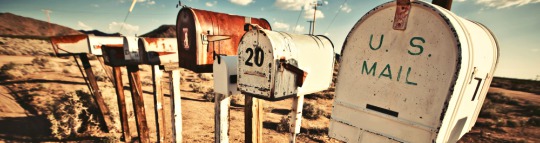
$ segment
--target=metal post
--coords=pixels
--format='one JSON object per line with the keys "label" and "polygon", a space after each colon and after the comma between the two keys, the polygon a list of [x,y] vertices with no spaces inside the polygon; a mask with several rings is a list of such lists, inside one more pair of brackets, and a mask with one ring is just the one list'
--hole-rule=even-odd
{"label": "metal post", "polygon": [[150,142],[149,135],[149,131],[147,123],[144,105],[144,99],[142,89],[142,87],[139,74],[139,69],[138,65],[130,65],[132,66],[127,66],[128,76],[131,89],[132,98],[135,114],[137,128],[140,142],[144,143],[148,143]]}
{"label": "metal post", "polygon": [[299,95],[293,98],[293,104],[291,114],[292,114],[291,117],[292,117],[290,121],[291,123],[290,133],[291,133],[290,139],[290,143],[295,143],[296,141],[296,137],[300,132],[301,127],[302,113],[304,101],[304,95]]}
{"label": "metal post", "polygon": [[122,75],[120,67],[113,67],[113,71],[114,79],[113,81],[115,81],[114,85],[116,90],[118,106],[119,110],[121,126],[122,126],[122,133],[124,140],[126,143],[130,143],[131,141],[131,136],[129,127],[127,110],[125,100],[124,90],[123,86]]}
{"label": "metal post", "polygon": [[263,111],[263,101],[260,99],[255,98],[251,96],[245,96],[245,127],[245,142],[248,143],[261,143],[262,141],[262,135]]}
{"label": "metal post", "polygon": [[164,113],[162,104],[163,102],[163,96],[161,80],[163,74],[161,70],[159,65],[153,65],[152,68],[153,87],[154,95],[154,108],[155,116],[156,128],[156,132],[158,140],[157,142],[164,142],[165,134],[164,130],[165,126],[165,124],[164,126],[165,120]]}
{"label": "metal post", "polygon": [[102,118],[101,117],[100,121],[102,124],[102,129],[107,133],[112,129],[108,126],[113,125],[110,117],[109,116],[110,114],[109,109],[105,104],[101,92],[97,83],[96,78],[94,74],[88,58],[86,54],[80,54],[79,56],[83,65],[83,67],[87,76],[89,82],[93,92],[95,102],[99,109],[100,114],[101,112]]}
{"label": "metal post", "polygon": [[215,123],[215,143],[228,143],[229,141],[228,133],[229,127],[229,109],[230,101],[231,99],[229,95],[217,94],[216,92],[215,99],[215,117],[214,115]]}

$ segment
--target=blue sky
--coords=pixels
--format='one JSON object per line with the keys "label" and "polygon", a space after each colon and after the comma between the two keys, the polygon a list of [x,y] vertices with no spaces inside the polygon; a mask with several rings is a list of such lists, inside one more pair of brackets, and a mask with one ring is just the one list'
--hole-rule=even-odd
{"label": "blue sky", "polygon": [[[176,16],[180,8],[176,8],[177,0],[139,0],[124,24],[123,21],[133,0],[0,0],[0,12],[8,12],[41,20],[48,21],[43,10],[50,10],[51,22],[77,29],[96,29],[106,32],[119,32],[121,25],[125,25],[121,33],[125,35],[144,34],[164,24],[175,24]],[[499,42],[501,50],[500,60],[495,76],[529,79],[535,79],[540,73],[540,0],[454,0],[452,11],[462,17],[483,23],[494,32]],[[307,5],[314,0],[182,0],[183,4],[195,8],[233,14],[264,18],[270,22],[274,30],[306,34],[309,28],[308,22],[312,17],[313,10]],[[336,47],[336,51],[340,50],[344,40],[354,24],[368,11],[376,6],[389,0],[322,0],[323,6],[319,7],[316,25],[315,34],[324,34],[330,37]],[[301,7],[307,7],[303,11]]]}

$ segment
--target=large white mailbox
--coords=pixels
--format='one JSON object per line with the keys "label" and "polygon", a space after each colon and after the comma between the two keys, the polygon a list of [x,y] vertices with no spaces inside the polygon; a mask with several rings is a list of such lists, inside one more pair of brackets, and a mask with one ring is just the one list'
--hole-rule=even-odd
{"label": "large white mailbox", "polygon": [[328,88],[332,82],[332,78],[334,59],[334,55],[332,42],[328,38],[324,36],[301,35],[282,32],[277,32],[266,30],[249,30],[243,36],[238,47],[238,87],[243,94],[269,100],[277,100],[282,99],[300,94],[301,95],[312,93],[324,90]]}
{"label": "large white mailbox", "polygon": [[342,50],[342,57],[336,87],[336,96],[334,100],[329,132],[329,136],[347,142],[456,142],[462,136],[471,129],[475,122],[492,79],[498,58],[498,46],[494,36],[488,29],[481,24],[458,17],[446,9],[421,1],[415,1],[404,3],[388,2],[377,7],[370,11],[361,18],[352,29],[347,37]]}
{"label": "large white mailbox", "polygon": [[66,36],[51,37],[50,40],[54,50],[57,55],[63,55],[80,54],[84,53],[96,55],[102,55],[101,45],[110,44],[123,44],[122,37],[118,36],[105,36],[83,35],[70,35]]}
{"label": "large white mailbox", "polygon": [[218,60],[214,60],[213,66],[214,86],[214,91],[221,94],[226,95],[232,95],[237,94],[239,93],[237,83],[237,70],[238,56],[223,56],[223,55],[218,58]]}

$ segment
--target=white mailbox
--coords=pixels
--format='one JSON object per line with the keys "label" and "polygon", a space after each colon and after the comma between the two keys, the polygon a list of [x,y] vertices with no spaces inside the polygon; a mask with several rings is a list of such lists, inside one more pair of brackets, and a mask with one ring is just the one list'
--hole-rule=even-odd
{"label": "white mailbox", "polygon": [[282,99],[300,94],[301,95],[312,93],[324,90],[328,88],[332,82],[332,78],[334,59],[334,55],[332,42],[328,38],[323,36],[301,35],[282,32],[277,32],[266,30],[249,30],[242,38],[238,47],[238,86],[241,92],[246,95],[269,100],[277,100]]}
{"label": "white mailbox", "polygon": [[143,63],[143,60],[141,55],[142,51],[139,48],[139,38],[126,36],[123,40],[124,40],[123,48],[124,52],[124,57],[126,62],[128,62],[125,64],[136,65]]}
{"label": "white mailbox", "polygon": [[481,24],[458,17],[446,9],[421,1],[414,1],[410,3],[403,3],[389,2],[376,7],[361,18],[352,29],[348,35],[342,50],[342,57],[336,87],[336,96],[334,100],[329,132],[329,136],[347,142],[456,142],[462,136],[471,129],[475,122],[492,79],[498,58],[498,45],[492,33]]}
{"label": "white mailbox", "polygon": [[142,51],[144,64],[155,65],[161,65],[170,64],[174,66],[178,67],[178,56],[177,39],[175,38],[152,38],[140,37],[138,43],[139,41],[139,51]]}
{"label": "white mailbox", "polygon": [[118,36],[105,36],[83,35],[70,35],[66,36],[51,37],[50,40],[54,50],[57,55],[64,55],[79,54],[86,53],[96,55],[102,55],[101,45],[112,44],[122,44],[122,37]]}
{"label": "white mailbox", "polygon": [[238,94],[239,92],[237,86],[237,70],[238,56],[221,56],[217,59],[219,60],[214,60],[213,66],[214,86],[214,91],[221,94],[226,95],[231,95]]}

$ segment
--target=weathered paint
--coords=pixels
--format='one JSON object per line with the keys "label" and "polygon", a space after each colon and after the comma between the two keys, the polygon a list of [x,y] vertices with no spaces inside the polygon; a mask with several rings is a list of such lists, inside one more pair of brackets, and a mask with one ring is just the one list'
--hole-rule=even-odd
{"label": "weathered paint", "polygon": [[[244,25],[246,22],[259,25],[265,29],[271,29],[269,23],[264,19],[253,18],[241,16],[196,9],[188,7],[183,7],[178,14],[177,21],[177,38],[180,67],[186,68],[196,72],[212,72],[212,64],[216,55],[237,55],[237,47],[241,37],[245,33],[244,29]],[[217,41],[213,41],[213,38],[218,38]],[[224,37],[228,37],[228,39],[220,39]]]}
{"label": "weathered paint", "polygon": [[50,39],[53,49],[57,55],[63,56],[64,55],[69,55],[85,53],[89,54],[98,55],[102,55],[101,45],[108,44],[122,44],[122,37],[116,36],[105,36],[83,35],[70,35],[66,36],[62,36],[52,37]]}
{"label": "weathered paint", "polygon": [[362,17],[349,33],[342,49],[342,59],[336,86],[336,98],[334,102],[329,132],[329,136],[347,142],[455,142],[473,126],[486,94],[498,59],[498,46],[492,34],[482,25],[461,18],[443,8],[421,1],[414,1],[411,5],[406,28],[402,30],[393,30],[393,22],[396,10],[396,2],[385,3],[375,8]]}
{"label": "weathered paint", "polygon": [[220,60],[215,60],[213,66],[214,87],[214,91],[217,93],[225,95],[232,95],[237,94],[239,93],[237,83],[237,74],[238,60],[238,56],[220,56]]}
{"label": "weathered paint", "polygon": [[143,37],[139,38],[139,51],[142,51],[143,56],[142,56],[144,64],[155,65],[174,64],[178,66],[178,52],[177,42],[176,38],[148,38]]}
{"label": "weathered paint", "polygon": [[249,30],[243,37],[238,47],[239,58],[238,59],[238,86],[241,92],[245,94],[269,100],[277,100],[282,99],[300,94],[308,94],[324,90],[328,88],[332,82],[333,66],[334,61],[333,46],[330,40],[323,36],[318,36],[291,34],[283,32],[277,32],[266,30]]}
{"label": "weathered paint", "polygon": [[108,44],[106,45],[102,45],[102,51],[105,64],[113,67],[124,66],[126,62],[124,56],[123,44]]}

